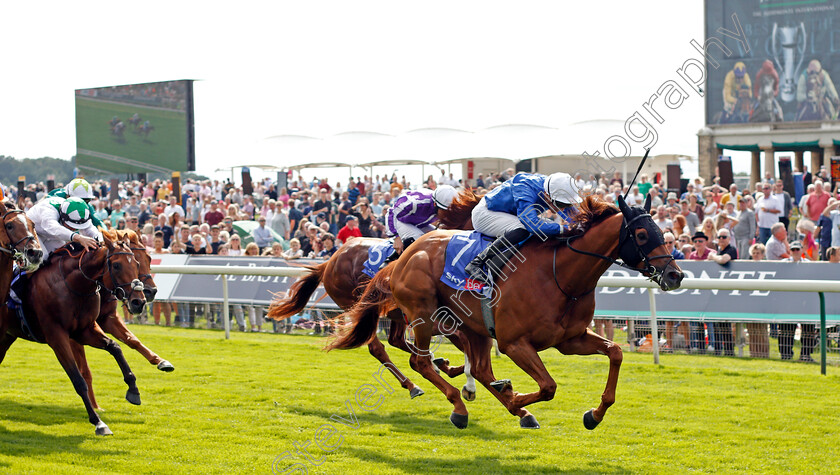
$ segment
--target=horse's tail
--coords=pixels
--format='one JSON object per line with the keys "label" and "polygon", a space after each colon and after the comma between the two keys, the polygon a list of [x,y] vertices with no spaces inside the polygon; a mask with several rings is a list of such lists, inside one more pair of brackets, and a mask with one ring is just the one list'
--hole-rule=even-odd
{"label": "horse's tail", "polygon": [[316,290],[322,279],[328,262],[325,262],[316,266],[304,266],[311,272],[294,282],[290,288],[286,298],[278,297],[271,304],[267,316],[278,321],[300,313],[305,307],[311,296]]}
{"label": "horse's tail", "polygon": [[464,229],[464,227],[471,219],[472,210],[478,205],[483,195],[477,195],[472,188],[466,188],[457,195],[453,200],[448,210],[439,210],[438,214],[438,218],[441,224],[441,228],[448,229]]}
{"label": "horse's tail", "polygon": [[388,308],[391,300],[390,278],[395,264],[394,262],[381,269],[368,284],[359,301],[348,311],[337,319],[348,316],[352,321],[338,337],[327,345],[326,350],[356,348],[367,343],[374,338],[377,330],[380,315]]}

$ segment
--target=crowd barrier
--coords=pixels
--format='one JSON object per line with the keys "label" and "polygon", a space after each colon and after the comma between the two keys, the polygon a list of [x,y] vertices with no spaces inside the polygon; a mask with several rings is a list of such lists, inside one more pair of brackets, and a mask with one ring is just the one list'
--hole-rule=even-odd
{"label": "crowd barrier", "polygon": [[[737,261],[727,268],[712,263],[680,261],[680,264],[687,276],[678,290],[665,293],[659,290],[658,285],[640,276],[629,276],[626,270],[614,266],[599,280],[596,298],[596,317],[620,317],[650,320],[652,335],[658,335],[658,320],[806,322],[818,323],[820,328],[821,373],[826,375],[827,337],[827,323],[840,325],[840,281],[834,280],[839,267],[826,263],[806,263],[794,265],[790,263]],[[241,258],[190,257],[178,265],[154,260],[152,270],[159,285],[160,300],[222,302],[225,338],[229,338],[230,327],[229,303],[245,303],[267,305],[276,293],[284,293],[294,280],[308,272],[302,265],[305,261],[292,265],[281,259],[251,258],[250,262]],[[326,310],[337,308],[321,288],[309,302]],[[659,364],[659,338],[652,338],[654,364]],[[177,279],[166,281],[167,274],[178,275]],[[236,287],[236,295],[231,296],[230,289]],[[805,280],[802,276],[814,276],[818,278]],[[184,275],[195,276],[184,280]]]}

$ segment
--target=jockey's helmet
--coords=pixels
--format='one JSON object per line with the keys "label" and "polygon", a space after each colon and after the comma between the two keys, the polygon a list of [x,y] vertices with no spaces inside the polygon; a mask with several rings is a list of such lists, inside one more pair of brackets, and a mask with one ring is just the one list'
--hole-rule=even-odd
{"label": "jockey's helmet", "polygon": [[437,207],[444,209],[449,209],[451,203],[457,194],[457,190],[453,187],[449,185],[440,185],[433,191],[433,199]]}
{"label": "jockey's helmet", "polygon": [[818,60],[814,59],[815,60],[811,60],[806,71],[810,74],[815,74],[820,73],[822,69],[821,64]]}
{"label": "jockey's helmet", "polygon": [[567,204],[574,204],[582,202],[579,191],[574,183],[573,179],[568,173],[558,172],[550,175],[546,178],[544,186],[546,192],[552,201]]}
{"label": "jockey's helmet", "polygon": [[92,226],[91,215],[89,207],[81,198],[75,197],[71,197],[63,201],[60,207],[59,218],[61,223],[65,224],[74,229],[85,229]]}
{"label": "jockey's helmet", "polygon": [[745,66],[743,62],[737,62],[734,67],[733,69],[735,76],[740,78],[745,76],[746,70]]}
{"label": "jockey's helmet", "polygon": [[75,197],[84,200],[93,199],[94,197],[91,186],[84,178],[76,178],[69,182],[65,188],[68,198]]}

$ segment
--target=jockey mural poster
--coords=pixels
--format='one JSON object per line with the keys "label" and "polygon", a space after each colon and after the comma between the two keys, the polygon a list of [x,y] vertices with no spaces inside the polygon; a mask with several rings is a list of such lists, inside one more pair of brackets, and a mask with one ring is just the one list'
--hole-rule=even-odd
{"label": "jockey mural poster", "polygon": [[[840,79],[840,9],[836,2],[821,0],[706,0],[705,50],[707,56],[706,119],[708,124],[725,124],[838,120],[840,101],[836,81]],[[721,34],[725,30],[733,34]]]}
{"label": "jockey mural poster", "polygon": [[195,169],[192,80],[162,82],[82,89],[75,90],[77,167],[97,172],[136,173],[150,172],[167,173],[173,171],[191,171]]}

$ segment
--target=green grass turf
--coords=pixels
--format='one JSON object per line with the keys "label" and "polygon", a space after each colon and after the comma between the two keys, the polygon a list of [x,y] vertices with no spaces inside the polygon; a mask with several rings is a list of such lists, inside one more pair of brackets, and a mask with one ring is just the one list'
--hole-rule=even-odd
{"label": "green grass turf", "polygon": [[[93,100],[76,97],[77,148],[100,152],[156,165],[171,169],[182,169],[186,166],[187,154],[187,137],[186,114],[183,112],[153,109]],[[79,165],[120,172],[135,171],[128,165],[93,157],[80,153],[77,158]],[[129,120],[136,111],[141,116],[141,123],[148,119],[155,128],[147,137],[135,132]],[[113,116],[119,117],[126,125],[122,142],[111,133],[109,123]]]}
{"label": "green grass turf", "polygon": [[[88,349],[102,417],[116,435],[97,438],[71,385],[48,346],[19,341],[10,350],[0,370],[0,473],[269,473],[277,456],[314,437],[318,428],[330,422],[338,432],[324,442],[342,445],[329,454],[310,444],[311,455],[321,462],[317,467],[298,458],[281,461],[274,468],[288,469],[295,460],[306,464],[309,473],[373,473],[377,474],[500,473],[837,473],[839,368],[831,366],[827,378],[820,375],[818,366],[787,362],[683,355],[663,355],[661,366],[653,366],[651,355],[626,352],[615,403],[599,427],[588,432],[581,423],[582,413],[597,404],[606,380],[608,364],[604,356],[563,356],[552,350],[541,354],[559,387],[554,400],[530,406],[543,428],[525,431],[482,387],[471,404],[469,428],[457,431],[447,420],[452,407],[436,389],[408,368],[406,353],[389,350],[397,365],[427,393],[414,400],[389,377],[397,392],[384,394],[379,407],[366,413],[355,403],[356,390],[366,384],[379,385],[372,376],[379,364],[363,349],[324,353],[324,339],[307,336],[235,333],[225,342],[222,332],[132,325],[132,329],[148,346],[175,364],[176,372],[164,375],[130,349],[126,353],[138,379],[144,405],[132,407],[123,399],[125,388],[113,359],[103,351]],[[516,390],[529,392],[537,387],[505,357],[492,359],[496,376],[512,378]],[[330,419],[333,414],[349,419],[348,399],[358,420],[355,430]],[[451,345],[444,345],[437,355],[462,361]],[[463,376],[453,381],[460,388]]]}

